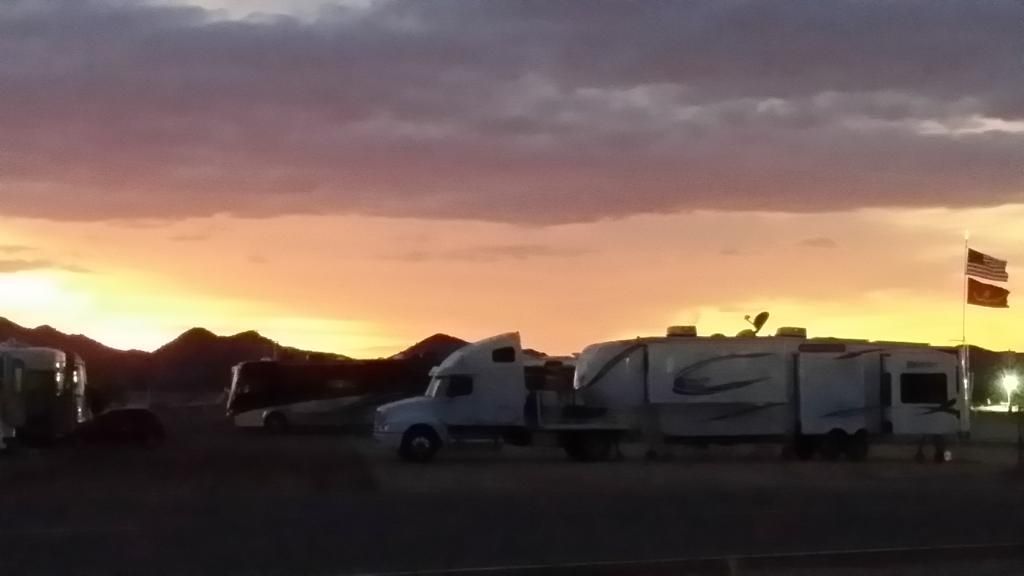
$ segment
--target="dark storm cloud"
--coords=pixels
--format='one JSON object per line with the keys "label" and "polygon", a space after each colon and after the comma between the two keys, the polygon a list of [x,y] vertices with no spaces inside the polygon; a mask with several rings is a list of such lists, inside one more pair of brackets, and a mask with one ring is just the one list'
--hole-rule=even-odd
{"label": "dark storm cloud", "polygon": [[1021,200],[1024,132],[990,129],[977,118],[1024,121],[1023,4],[1016,2],[622,2],[377,2],[368,9],[331,8],[313,23],[283,17],[236,21],[215,20],[203,9],[83,0],[17,0],[0,5],[0,195],[5,214],[65,219],[169,219],[224,213],[252,216],[322,212],[550,223],[689,209],[816,211],[872,206],[988,205]]}

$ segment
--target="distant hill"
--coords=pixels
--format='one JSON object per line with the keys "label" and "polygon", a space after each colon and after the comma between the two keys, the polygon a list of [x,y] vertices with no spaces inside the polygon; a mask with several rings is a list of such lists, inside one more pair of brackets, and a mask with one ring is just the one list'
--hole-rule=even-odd
{"label": "distant hill", "polygon": [[150,357],[148,373],[152,379],[152,386],[158,390],[171,390],[182,394],[208,392],[225,388],[229,383],[230,368],[239,362],[269,358],[298,360],[313,359],[348,359],[342,355],[308,351],[282,346],[254,331],[249,331],[229,336],[219,336],[203,328],[192,328],[153,352]]}
{"label": "distant hill", "polygon": [[215,395],[230,383],[230,367],[240,362],[276,356],[282,359],[345,359],[342,355],[302,350],[290,347],[279,347],[271,340],[253,331],[244,332],[231,336],[218,336],[205,329],[194,327],[152,353],[135,350],[118,350],[81,335],[67,335],[49,326],[27,328],[0,317],[0,342],[12,339],[31,345],[55,348],[80,355],[87,364],[89,388],[92,400],[100,405],[125,398],[131,391],[151,389],[156,393],[170,394],[179,397],[197,397]]}
{"label": "distant hill", "polygon": [[419,359],[437,365],[452,353],[466,345],[467,341],[442,333],[437,333],[392,356],[391,358],[409,360]]}

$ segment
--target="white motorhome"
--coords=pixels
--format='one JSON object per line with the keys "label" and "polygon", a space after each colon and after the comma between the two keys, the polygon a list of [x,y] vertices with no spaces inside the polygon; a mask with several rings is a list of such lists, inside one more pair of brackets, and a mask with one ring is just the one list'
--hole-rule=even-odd
{"label": "white motorhome", "polygon": [[556,361],[524,357],[518,333],[503,334],[462,348],[436,368],[426,394],[379,407],[375,420],[375,438],[394,448],[407,460],[429,460],[443,445],[474,440],[528,442],[539,435],[552,434],[575,460],[607,459],[618,440],[640,436],[653,448],[664,441],[715,442],[788,441],[803,459],[817,452],[829,460],[845,453],[852,459],[865,458],[870,438],[932,438],[939,449],[944,439],[966,431],[966,403],[956,353],[917,344],[804,338],[801,331],[788,329],[773,337],[698,337],[691,334],[591,344],[573,361]]}
{"label": "white motorhome", "polygon": [[268,360],[244,362],[234,366],[226,406],[228,415],[236,426],[242,428],[261,428],[280,433],[293,428],[308,427],[336,427],[367,425],[377,405],[420,392],[427,383],[428,365],[418,361],[384,359],[379,360],[286,361]]}

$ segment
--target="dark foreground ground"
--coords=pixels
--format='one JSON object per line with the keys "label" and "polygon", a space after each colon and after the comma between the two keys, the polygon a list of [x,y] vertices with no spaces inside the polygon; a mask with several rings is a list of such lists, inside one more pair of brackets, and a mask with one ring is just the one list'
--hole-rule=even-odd
{"label": "dark foreground ground", "polygon": [[28,450],[0,460],[0,574],[341,574],[489,568],[456,573],[518,574],[1024,574],[1024,477],[1009,473],[1012,451],[990,447],[947,465],[915,464],[892,452],[865,464],[779,461],[772,450],[716,451],[654,464],[636,460],[597,464],[568,463],[554,450],[506,450],[502,456],[482,451],[450,455],[429,466],[402,465],[368,441],[337,435],[264,436],[231,430],[194,410],[170,415],[168,444],[155,451],[107,448]]}

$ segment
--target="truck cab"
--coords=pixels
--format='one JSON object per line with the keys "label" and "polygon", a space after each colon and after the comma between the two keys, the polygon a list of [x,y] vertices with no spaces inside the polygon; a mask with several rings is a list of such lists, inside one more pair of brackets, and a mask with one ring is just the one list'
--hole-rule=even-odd
{"label": "truck cab", "polygon": [[398,450],[400,455],[407,460],[424,461],[431,459],[442,446],[457,442],[497,442],[503,439],[520,440],[529,435],[528,427],[537,423],[541,400],[551,374],[564,374],[564,388],[571,388],[571,370],[560,361],[524,355],[518,333],[506,333],[467,345],[453,353],[438,366],[431,370],[431,379],[424,395],[402,400],[381,406],[375,412],[374,437],[385,445]]}

